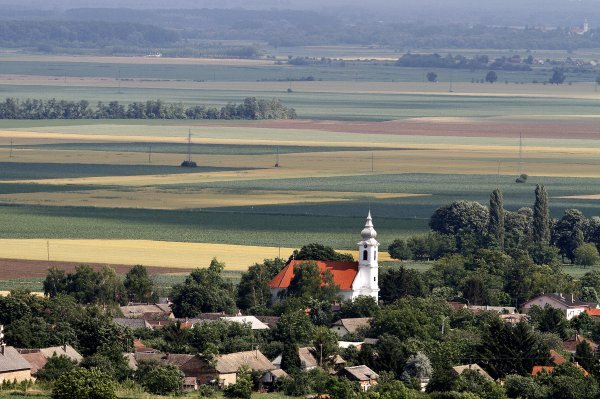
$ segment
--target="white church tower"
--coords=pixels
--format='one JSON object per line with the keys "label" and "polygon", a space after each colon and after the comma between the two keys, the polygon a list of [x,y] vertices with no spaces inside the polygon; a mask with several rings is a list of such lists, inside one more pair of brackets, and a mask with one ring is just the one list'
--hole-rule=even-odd
{"label": "white church tower", "polygon": [[352,286],[353,292],[352,300],[359,296],[371,296],[378,302],[379,285],[378,266],[378,250],[380,243],[376,240],[377,234],[374,228],[370,211],[369,212],[365,226],[361,233],[362,240],[358,243],[359,257],[358,272]]}

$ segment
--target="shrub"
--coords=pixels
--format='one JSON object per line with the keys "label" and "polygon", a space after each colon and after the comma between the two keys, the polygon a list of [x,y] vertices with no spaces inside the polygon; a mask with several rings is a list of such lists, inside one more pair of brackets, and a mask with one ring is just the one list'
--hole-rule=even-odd
{"label": "shrub", "polygon": [[106,374],[95,368],[91,369],[76,368],[68,373],[61,376],[55,383],[52,392],[52,399],[116,399],[116,383]]}
{"label": "shrub", "polygon": [[579,265],[586,266],[591,266],[597,264],[600,260],[600,256],[597,249],[595,245],[590,243],[584,243],[575,249],[574,253],[575,257],[575,263]]}
{"label": "shrub", "polygon": [[236,383],[228,386],[224,391],[224,396],[230,398],[250,399],[252,394],[252,381],[251,372],[246,368],[239,368],[237,375]]}

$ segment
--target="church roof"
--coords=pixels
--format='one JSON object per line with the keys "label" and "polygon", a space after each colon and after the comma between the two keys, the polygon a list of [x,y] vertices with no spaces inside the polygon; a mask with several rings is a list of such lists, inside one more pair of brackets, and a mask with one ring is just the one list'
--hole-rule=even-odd
{"label": "church roof", "polygon": [[[341,290],[352,290],[352,285],[358,273],[358,262],[344,262],[322,261],[314,261],[318,266],[321,272],[328,270],[332,273],[335,284],[339,286]],[[288,288],[294,276],[294,266],[311,261],[303,260],[294,260],[286,266],[270,281],[269,286],[271,288]]]}

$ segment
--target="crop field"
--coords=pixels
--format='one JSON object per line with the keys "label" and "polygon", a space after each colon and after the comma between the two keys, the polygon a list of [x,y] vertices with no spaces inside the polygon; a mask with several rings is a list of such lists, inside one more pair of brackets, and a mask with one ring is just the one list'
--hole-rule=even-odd
{"label": "crop field", "polygon": [[[192,268],[207,265],[214,256],[226,262],[232,281],[250,264],[280,255],[285,257],[304,244],[318,242],[352,252],[369,208],[384,249],[395,238],[426,232],[429,216],[438,207],[460,198],[487,203],[490,191],[501,187],[508,210],[533,205],[535,184],[544,184],[550,192],[552,215],[558,218],[566,208],[578,208],[589,216],[598,215],[600,199],[600,95],[587,75],[568,74],[569,85],[556,86],[531,83],[547,80],[548,70],[540,67],[531,72],[499,72],[499,82],[493,85],[470,82],[483,77],[485,71],[437,70],[441,83],[423,83],[427,69],[349,62],[345,67],[276,65],[266,62],[66,57],[53,58],[13,56],[0,58],[0,99],[5,97],[127,102],[151,99],[218,106],[250,96],[279,99],[297,110],[300,119],[281,121],[93,120],[0,121],[0,226],[10,226],[0,230],[0,258],[13,259],[0,270],[16,270],[1,288],[10,289],[10,284],[34,287],[41,281],[18,280],[23,277],[40,278],[47,268],[48,248],[51,262],[111,264],[120,267],[140,263],[157,268],[152,273],[167,273],[159,285],[170,286]],[[178,168],[189,152],[199,168]],[[520,171],[530,175],[526,184],[514,183]],[[19,265],[18,260],[35,263],[36,275],[28,275],[35,267]],[[310,76],[316,81],[292,81]],[[188,148],[187,135],[191,129],[192,143]],[[328,49],[305,49],[319,54]],[[350,55],[353,49],[336,49]],[[518,149],[521,133],[524,148]]]}

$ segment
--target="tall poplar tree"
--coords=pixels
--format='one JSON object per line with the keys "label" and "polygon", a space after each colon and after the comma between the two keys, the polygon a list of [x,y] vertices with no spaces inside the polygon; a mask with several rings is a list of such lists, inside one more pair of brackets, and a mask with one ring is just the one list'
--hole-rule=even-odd
{"label": "tall poplar tree", "polygon": [[500,189],[495,189],[490,196],[490,204],[488,226],[488,233],[500,249],[504,249],[504,240],[505,232],[504,219],[503,196]]}
{"label": "tall poplar tree", "polygon": [[533,212],[532,231],[532,238],[534,243],[539,244],[548,244],[550,239],[550,221],[548,199],[548,195],[543,185],[537,185],[535,192],[535,203]]}

